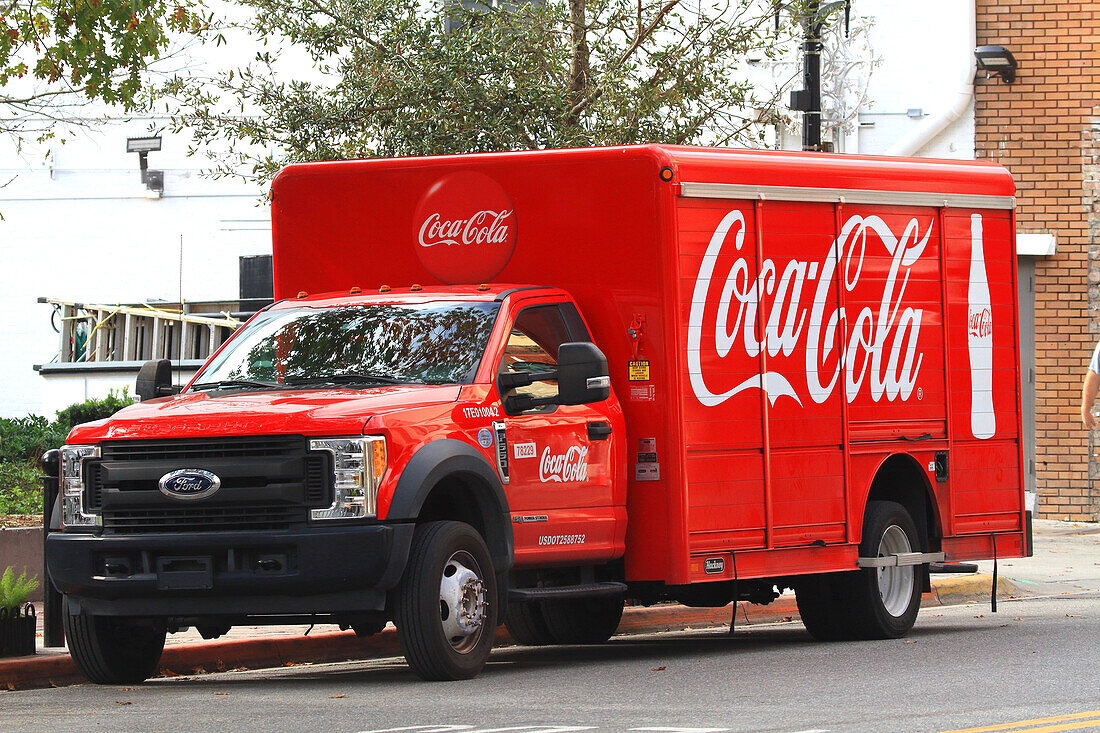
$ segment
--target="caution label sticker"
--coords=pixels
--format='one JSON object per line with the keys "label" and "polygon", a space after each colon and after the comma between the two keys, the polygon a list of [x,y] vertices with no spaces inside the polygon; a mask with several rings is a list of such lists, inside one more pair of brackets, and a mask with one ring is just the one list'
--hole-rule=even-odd
{"label": "caution label sticker", "polygon": [[650,362],[647,360],[636,360],[628,362],[629,374],[628,381],[650,381]]}

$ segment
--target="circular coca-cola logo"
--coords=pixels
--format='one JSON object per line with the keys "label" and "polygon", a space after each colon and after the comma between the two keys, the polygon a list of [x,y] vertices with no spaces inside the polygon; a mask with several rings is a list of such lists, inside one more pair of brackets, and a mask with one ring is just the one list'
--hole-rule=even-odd
{"label": "circular coca-cola logo", "polygon": [[416,252],[423,265],[436,277],[448,284],[480,283],[491,280],[501,272],[512,256],[517,236],[517,218],[513,205],[502,187],[489,177],[480,173],[466,171],[449,174],[432,185],[419,202],[415,216]]}

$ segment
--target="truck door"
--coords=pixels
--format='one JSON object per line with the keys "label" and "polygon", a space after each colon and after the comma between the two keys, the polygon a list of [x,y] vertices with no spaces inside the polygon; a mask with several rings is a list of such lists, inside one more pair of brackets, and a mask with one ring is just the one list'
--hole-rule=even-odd
{"label": "truck door", "polygon": [[[605,560],[614,556],[615,519],[612,496],[614,441],[624,439],[611,433],[614,397],[600,403],[572,406],[549,406],[518,413],[508,410],[507,396],[522,393],[540,398],[557,394],[556,380],[543,380],[502,393],[505,409],[504,424],[510,470],[507,491],[513,522],[517,566],[534,563]],[[574,305],[568,302],[545,302],[523,307],[515,313],[496,373],[517,372],[544,372],[555,368],[558,347],[565,342],[591,340]]]}

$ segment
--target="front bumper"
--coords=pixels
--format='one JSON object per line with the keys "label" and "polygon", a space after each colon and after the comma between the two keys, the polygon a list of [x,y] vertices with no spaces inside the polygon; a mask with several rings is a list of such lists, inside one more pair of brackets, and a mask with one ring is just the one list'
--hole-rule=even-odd
{"label": "front bumper", "polygon": [[407,562],[414,524],[388,524],[316,528],[274,532],[252,531],[101,536],[53,532],[46,538],[46,560],[50,579],[69,600],[70,610],[104,615],[191,616],[294,614],[383,611],[387,592],[397,584]]}

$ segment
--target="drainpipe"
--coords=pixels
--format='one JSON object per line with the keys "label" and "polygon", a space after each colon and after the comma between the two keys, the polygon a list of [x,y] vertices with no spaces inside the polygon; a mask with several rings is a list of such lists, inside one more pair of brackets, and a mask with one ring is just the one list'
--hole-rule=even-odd
{"label": "drainpipe", "polygon": [[950,105],[946,110],[925,119],[906,135],[887,150],[885,154],[893,156],[914,156],[926,145],[963,114],[968,108],[974,93],[973,83],[976,71],[974,52],[976,45],[976,0],[968,1],[968,31],[966,54],[957,88]]}

